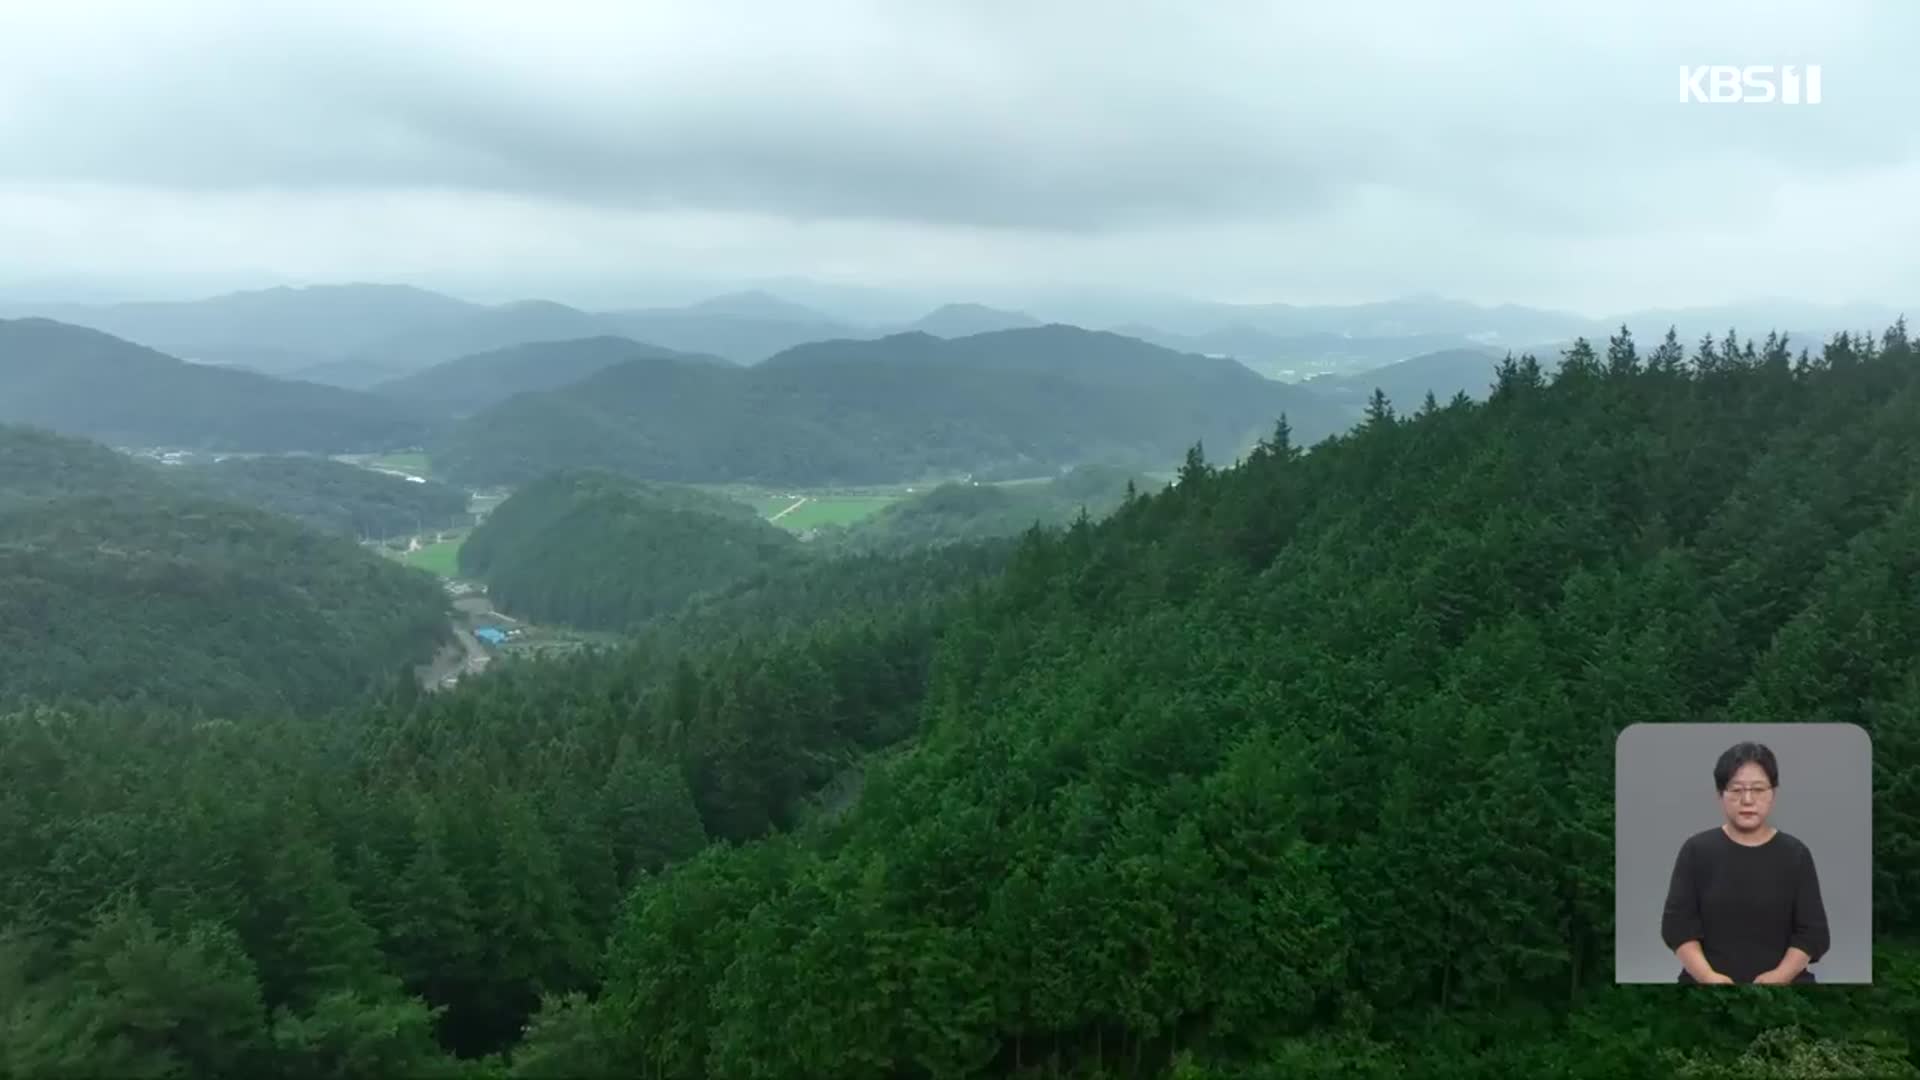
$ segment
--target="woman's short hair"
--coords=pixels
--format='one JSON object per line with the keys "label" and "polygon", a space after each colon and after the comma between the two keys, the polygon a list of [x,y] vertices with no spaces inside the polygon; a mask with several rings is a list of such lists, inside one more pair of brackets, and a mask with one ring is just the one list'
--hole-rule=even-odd
{"label": "woman's short hair", "polygon": [[1772,751],[1765,745],[1753,742],[1740,742],[1731,747],[1720,756],[1713,771],[1717,790],[1724,792],[1735,774],[1744,764],[1753,763],[1758,764],[1766,774],[1770,786],[1779,787],[1777,759]]}

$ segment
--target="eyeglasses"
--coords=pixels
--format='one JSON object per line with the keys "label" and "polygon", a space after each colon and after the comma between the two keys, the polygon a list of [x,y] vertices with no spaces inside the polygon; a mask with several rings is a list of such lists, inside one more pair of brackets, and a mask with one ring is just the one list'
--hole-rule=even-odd
{"label": "eyeglasses", "polygon": [[1770,794],[1773,789],[1768,785],[1729,785],[1724,791],[1725,795],[1730,798],[1738,799],[1750,794],[1757,799],[1764,798]]}

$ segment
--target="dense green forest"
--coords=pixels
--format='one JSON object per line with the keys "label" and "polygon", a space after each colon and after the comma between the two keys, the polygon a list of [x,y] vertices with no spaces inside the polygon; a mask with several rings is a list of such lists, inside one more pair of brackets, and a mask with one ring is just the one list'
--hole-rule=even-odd
{"label": "dense green forest", "polygon": [[100,446],[29,429],[0,426],[0,702],[112,699],[191,707],[226,716],[331,706],[353,701],[409,663],[426,659],[445,632],[446,597],[431,580],[342,541],[260,511],[181,492],[156,470]]}
{"label": "dense green forest", "polygon": [[[1029,539],[995,589],[946,624],[924,699],[923,735],[912,751],[869,771],[862,798],[841,821],[750,847],[714,849],[629,897],[598,996],[549,1006],[520,1055],[560,1073],[763,1076],[1177,1071],[1184,1076],[1399,1075],[1765,1075],[1784,1059],[1872,1062],[1862,1075],[1911,1075],[1920,1019],[1911,793],[1920,779],[1920,672],[1910,645],[1920,628],[1920,367],[1902,328],[1875,342],[1843,340],[1796,360],[1782,343],[1704,342],[1689,364],[1672,340],[1643,358],[1627,340],[1572,350],[1550,384],[1530,357],[1504,363],[1490,402],[1427,403],[1405,418],[1379,398],[1359,430],[1302,456],[1283,429],[1234,470],[1191,458],[1175,489],[1128,505],[1107,523]],[[1611,985],[1612,738],[1634,721],[1731,719],[1857,721],[1876,741],[1876,986],[1792,996]]]}
{"label": "dense green forest", "polygon": [[764,521],[747,504],[688,488],[637,482],[599,472],[560,472],[525,486],[496,508],[460,548],[460,573],[486,582],[493,602],[503,610],[530,619],[619,632],[676,610],[696,595],[728,586],[799,556],[798,540]]}
{"label": "dense green forest", "polygon": [[1118,468],[1088,464],[1046,482],[1014,484],[948,483],[892,505],[850,526],[821,528],[811,542],[833,551],[901,551],[962,541],[1017,535],[1034,526],[1065,526],[1083,512],[1096,521],[1121,506],[1129,489],[1142,494],[1161,485]]}
{"label": "dense green forest", "polygon": [[117,445],[268,452],[301,451],[323,453],[389,449],[419,444],[426,425],[413,406],[348,390],[274,378],[253,372],[186,362],[94,330],[41,319],[0,320],[0,422],[29,424]]}
{"label": "dense green forest", "polygon": [[718,841],[744,843],[820,812],[815,792],[846,791],[863,756],[912,732],[943,614],[1004,562],[1006,552],[964,548],[894,562],[873,557],[810,565],[793,577],[742,583],[690,613],[649,627],[628,651],[505,666],[452,692],[424,696],[406,681],[362,707],[309,718],[263,715],[225,724],[157,709],[31,709],[0,717],[0,1024],[0,1075],[366,1076],[503,1075],[500,1059],[458,1065],[447,1052],[476,1055],[511,1046],[545,994],[593,989],[622,896],[636,883]]}
{"label": "dense green forest", "polygon": [[[1233,468],[1192,453],[1171,489],[1131,499],[1106,521],[1030,532],[1015,544],[808,564],[796,572],[825,603],[792,605],[777,574],[727,589],[623,651],[507,668],[430,697],[403,683],[361,708],[216,725],[155,709],[24,709],[0,726],[0,1074],[613,1076],[1740,1077],[1920,1075],[1920,818],[1920,364],[1903,328],[1794,356],[1782,341],[1575,345],[1551,379],[1530,356],[1502,363],[1488,401],[1427,401],[1405,415],[1377,396],[1359,428],[1303,453],[1284,423]],[[1859,722],[1875,739],[1875,985],[1806,992],[1612,985],[1612,740],[1632,722],[1732,719]]]}
{"label": "dense green forest", "polygon": [[229,457],[209,464],[169,468],[162,474],[190,489],[210,497],[272,511],[322,531],[360,539],[397,537],[469,522],[469,493],[438,481],[417,482],[323,458],[286,456]]}
{"label": "dense green forest", "polygon": [[726,364],[724,360],[676,352],[618,337],[600,336],[516,345],[447,361],[374,387],[375,393],[456,417],[469,415],[523,392],[554,389],[580,380],[609,367],[637,359],[664,359],[684,362]]}
{"label": "dense green forest", "polygon": [[1157,470],[1172,462],[1196,439],[1221,448],[1248,445],[1283,411],[1316,436],[1345,425],[1339,411],[1302,390],[1262,378],[1234,361],[1178,353],[1117,335],[1051,325],[944,340],[916,332],[867,341],[830,341],[797,346],[750,369],[656,359],[629,360],[559,390],[520,394],[445,430],[431,449],[437,470],[472,484],[516,484],[561,468],[598,468],[656,481],[792,484],[877,483],[987,470],[1029,476],[1092,460]]}

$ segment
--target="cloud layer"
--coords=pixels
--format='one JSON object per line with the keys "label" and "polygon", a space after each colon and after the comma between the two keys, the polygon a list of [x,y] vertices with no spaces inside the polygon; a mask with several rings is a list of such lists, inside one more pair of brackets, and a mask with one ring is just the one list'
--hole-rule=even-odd
{"label": "cloud layer", "polygon": [[[0,13],[0,275],[265,273],[294,278],[486,279],[527,291],[593,277],[729,279],[778,274],[956,289],[1072,282],[1242,298],[1357,299],[1416,289],[1591,309],[1797,291],[1897,303],[1920,292],[1920,129],[1911,123],[1920,87],[1906,69],[1920,8],[1907,3],[1356,4],[1318,12],[1298,4],[893,3],[399,4],[344,0],[308,6],[185,0],[172,4],[68,2]],[[1826,99],[1819,107],[1679,105],[1677,70],[1682,63],[1820,63]]]}

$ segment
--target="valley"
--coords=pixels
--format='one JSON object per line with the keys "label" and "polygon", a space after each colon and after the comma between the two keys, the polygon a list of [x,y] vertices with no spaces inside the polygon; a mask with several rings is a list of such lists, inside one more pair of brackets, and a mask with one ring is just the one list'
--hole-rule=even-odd
{"label": "valley", "polygon": [[0,3],[0,1080],[1816,1080],[1920,1080],[1920,361],[1914,0],[1420,3],[456,3]]}
{"label": "valley", "polygon": [[[37,425],[0,425],[0,895],[1,955],[28,956],[0,1017],[0,1071],[61,1045],[109,1074],[122,1045],[58,1025],[106,1023],[156,955],[224,997],[153,1006],[177,1025],[225,1023],[237,1035],[163,1041],[151,1058],[218,1075],[227,1052],[291,1069],[367,1046],[383,1072],[495,1079],[555,1075],[1215,1075],[1269,1052],[1291,1076],[1390,1058],[1426,1075],[1454,1060],[1424,1039],[1436,1021],[1476,1039],[1489,1074],[1559,1075],[1604,1052],[1642,1073],[1670,1060],[1619,1030],[1701,1042],[1727,1017],[1609,992],[1606,799],[1541,804],[1537,792],[1589,787],[1623,727],[1681,716],[1782,723],[1813,714],[1869,728],[1882,753],[1913,756],[1912,610],[1920,370],[1903,324],[1794,353],[1782,338],[1577,342],[1543,357],[1463,346],[1285,386],[1238,363],[1106,333],[960,309],[932,324],[976,333],[803,341],[749,366],[608,337],[510,344],[356,392],[207,382],[153,349],[36,323],[0,339],[0,367],[16,386],[90,387],[86,409],[40,390],[14,400]],[[1720,1054],[1805,1022],[1869,1064],[1903,1008],[1893,994],[1787,1008],[1756,1001]],[[193,389],[299,403],[295,414],[147,416],[135,396]],[[1895,901],[1876,901],[1876,961],[1910,975],[1914,931]],[[1430,947],[1448,918],[1488,948],[1478,957]],[[1547,1000],[1578,1034],[1515,1034]],[[844,986],[914,985],[854,1012]],[[400,408],[414,425],[374,436],[356,425]]]}

